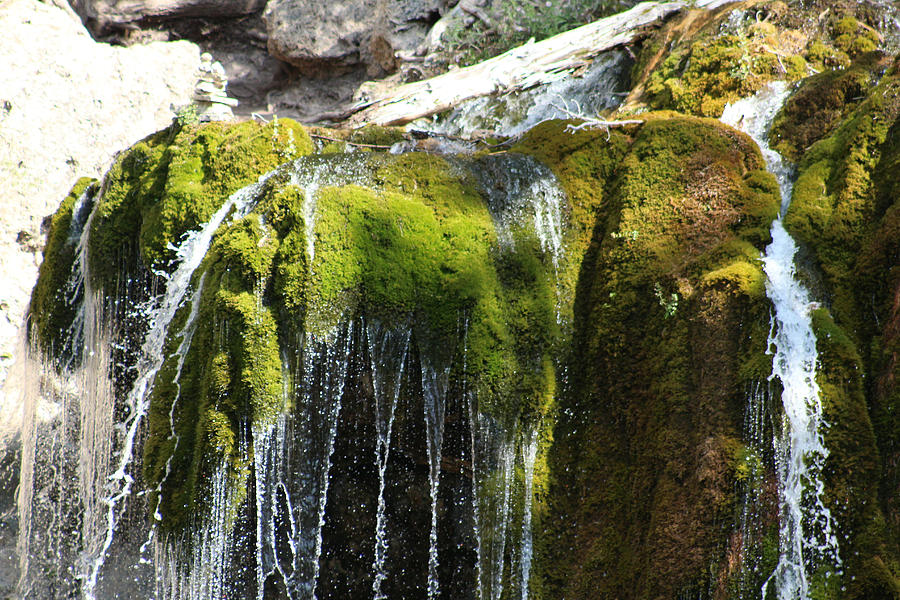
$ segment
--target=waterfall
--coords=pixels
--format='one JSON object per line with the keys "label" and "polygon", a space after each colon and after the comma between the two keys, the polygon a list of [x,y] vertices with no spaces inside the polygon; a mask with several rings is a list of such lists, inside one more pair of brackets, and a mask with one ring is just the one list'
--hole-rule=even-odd
{"label": "waterfall", "polygon": [[[109,321],[116,316],[108,313],[100,292],[92,288],[87,248],[93,213],[85,220],[80,217],[88,201],[86,196],[76,204],[70,237],[79,237],[67,292],[70,303],[79,307],[69,335],[69,362],[56,366],[30,359],[41,372],[28,378],[44,383],[26,397],[26,423],[23,435],[23,457],[19,501],[20,533],[20,595],[27,596],[37,582],[32,575],[30,561],[36,547],[54,567],[72,572],[53,585],[78,585],[84,598],[94,599],[99,578],[136,481],[133,461],[153,381],[165,359],[163,349],[168,329],[189,288],[192,276],[207,252],[214,233],[229,214],[243,215],[269,175],[232,195],[201,229],[187,234],[176,248],[177,266],[167,280],[166,291],[128,314],[149,323],[134,366],[130,369],[138,375],[126,396],[123,406],[116,406],[113,390]],[[48,471],[35,480],[35,457],[38,447]],[[51,493],[61,499],[54,505],[48,505],[41,495]],[[34,521],[48,522],[47,532],[36,531]],[[77,494],[67,490],[70,480],[79,481]],[[47,407],[55,407],[55,415],[38,418]],[[78,536],[66,531],[74,524],[80,524]],[[73,446],[77,448],[77,456],[68,456]],[[60,593],[56,590],[36,593]]]}
{"label": "waterfall", "polygon": [[[94,201],[88,193],[77,202],[70,238],[76,257],[66,293],[77,312],[61,359],[45,360],[32,350],[22,454],[19,555],[22,561],[21,597],[78,597],[88,600],[132,594],[164,600],[198,600],[213,597],[285,597],[308,600],[334,594],[340,581],[342,519],[357,517],[364,584],[375,600],[410,593],[434,599],[478,592],[484,600],[527,595],[532,566],[532,498],[538,434],[519,430],[520,416],[483,415],[478,408],[478,380],[467,381],[468,312],[459,310],[456,333],[430,329],[413,311],[388,324],[365,313],[346,314],[329,330],[309,318],[287,334],[281,349],[284,412],[266,422],[237,422],[235,454],[201,463],[197,508],[179,532],[166,522],[170,487],[180,488],[179,458],[196,442],[183,429],[183,412],[192,398],[195,346],[208,335],[203,315],[215,278],[202,265],[218,230],[249,215],[272,182],[299,187],[309,269],[329,268],[315,253],[317,197],[324,187],[359,184],[377,188],[373,174],[383,163],[360,155],[302,158],[279,168],[232,195],[206,223],[171,246],[177,256],[171,274],[157,273],[153,285],[164,285],[162,292],[129,278],[114,303],[93,287],[88,254]],[[467,161],[449,158],[453,174],[478,182],[484,165],[503,179],[504,190],[483,180],[502,253],[534,252],[542,262],[540,276],[554,283],[562,262],[565,199],[551,171],[531,158],[508,156]],[[147,432],[163,441],[152,485],[145,484],[141,456]],[[361,481],[356,507],[341,514],[342,491]],[[356,425],[366,432],[366,444],[342,444]],[[162,405],[149,407],[155,385],[167,386]],[[394,531],[405,517],[417,526],[413,533]],[[138,335],[123,340],[120,328],[133,322]],[[414,559],[402,555],[408,542],[417,543]],[[261,311],[266,291],[259,285],[255,297]],[[552,294],[544,309],[552,312]]]}
{"label": "waterfall", "polygon": [[[113,433],[113,395],[107,374],[110,364],[106,325],[103,321],[100,295],[92,288],[87,255],[87,248],[91,217],[83,218],[93,203],[89,187],[74,205],[67,243],[75,245],[73,269],[66,286],[66,302],[77,307],[76,317],[69,332],[69,362],[60,366],[65,374],[58,375],[54,365],[40,361],[30,348],[26,360],[25,418],[22,439],[22,461],[18,502],[20,577],[17,591],[22,597],[52,593],[76,593],[77,581],[85,579],[89,556],[96,554],[102,546],[105,535],[103,512]],[[68,570],[69,581],[51,583],[38,580],[33,572],[47,568]],[[80,353],[82,363],[76,366],[76,353]],[[71,482],[77,482],[76,490],[69,489]],[[52,496],[60,500],[55,503],[48,502]],[[81,402],[81,398],[90,398],[90,402]],[[35,460],[40,455],[41,465]]]}
{"label": "waterfall", "polygon": [[808,291],[796,277],[794,258],[798,247],[784,228],[783,219],[789,205],[793,184],[790,170],[779,154],[769,148],[766,140],[767,130],[774,116],[789,94],[787,84],[777,83],[749,98],[726,107],[722,120],[748,133],[760,146],[768,168],[777,178],[781,193],[781,209],[771,228],[772,240],[763,257],[763,267],[767,277],[766,292],[775,309],[768,347],[773,356],[772,378],[781,381],[784,415],[773,442],[779,486],[780,538],[780,555],[777,567],[763,586],[762,594],[765,598],[768,585],[773,581],[779,600],[808,599],[810,569],[822,564],[831,564],[840,569],[839,551],[832,515],[823,502],[824,485],[821,476],[828,451],[824,444],[823,431],[826,426],[816,376],[817,349],[810,315],[811,305]]}
{"label": "waterfall", "polygon": [[[203,600],[211,598],[228,598],[226,575],[231,565],[229,552],[231,547],[235,512],[234,487],[230,485],[230,467],[227,460],[222,457],[213,469],[206,511],[193,524],[189,545],[179,541],[164,541],[155,545],[154,561],[156,568],[156,590],[158,598],[176,600]],[[246,440],[241,440],[241,454],[246,456]]]}
{"label": "waterfall", "polygon": [[770,463],[772,458],[773,427],[770,421],[772,414],[770,407],[772,396],[770,382],[755,382],[747,394],[748,401],[744,417],[744,432],[749,450],[745,460],[748,468],[742,488],[744,501],[741,508],[740,527],[742,558],[740,577],[740,600],[760,600],[759,591],[755,584],[763,575],[763,553],[762,544],[765,533],[763,521],[767,513],[771,510],[774,499],[770,497],[766,483],[767,475],[764,465]]}

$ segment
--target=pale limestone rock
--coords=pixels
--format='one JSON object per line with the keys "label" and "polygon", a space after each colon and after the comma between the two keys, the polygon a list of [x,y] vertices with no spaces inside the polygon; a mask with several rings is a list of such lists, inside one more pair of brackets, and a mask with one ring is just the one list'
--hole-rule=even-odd
{"label": "pale limestone rock", "polygon": [[[116,153],[172,122],[171,106],[189,103],[200,52],[196,45],[188,42],[160,43],[124,48],[95,43],[66,3],[51,4],[32,0],[6,0],[0,4],[0,29],[3,33],[0,54],[0,185],[0,262],[0,429],[14,427],[17,397],[12,380],[3,388],[7,370],[17,355],[16,340],[41,259],[38,249],[45,239],[40,227],[46,216],[51,215],[79,176],[102,176]],[[0,446],[5,434],[0,430]]]}
{"label": "pale limestone rock", "polygon": [[201,122],[220,121],[228,121],[234,118],[231,108],[238,106],[238,101],[228,96],[226,91],[227,79],[224,69],[219,61],[214,62],[211,54],[204,52],[201,56],[201,63],[198,70],[198,78],[192,98],[196,101],[198,118]]}

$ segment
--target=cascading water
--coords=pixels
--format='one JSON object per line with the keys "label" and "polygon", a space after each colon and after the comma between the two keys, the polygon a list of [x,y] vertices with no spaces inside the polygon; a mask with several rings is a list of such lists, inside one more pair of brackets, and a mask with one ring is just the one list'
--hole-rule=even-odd
{"label": "cascading water", "polygon": [[350,340],[354,323],[350,323],[336,332],[322,338],[310,335],[303,350],[302,371],[298,380],[296,411],[280,417],[270,429],[253,432],[256,487],[257,523],[257,596],[262,600],[265,590],[276,584],[292,598],[314,598],[318,578],[331,460],[350,355]]}
{"label": "cascading water", "polygon": [[439,562],[438,549],[438,498],[441,469],[442,447],[444,435],[444,420],[446,405],[446,396],[448,387],[449,367],[426,366],[423,370],[423,383],[425,414],[426,437],[428,453],[431,501],[431,525],[429,537],[427,595],[430,600],[438,597],[440,590],[438,571]]}
{"label": "cascading water", "polygon": [[534,488],[534,473],[538,447],[538,433],[535,429],[523,441],[524,485],[524,512],[522,524],[521,558],[520,563],[520,588],[522,600],[528,600],[528,588],[533,557],[532,511]]}
{"label": "cascading water", "polygon": [[376,467],[378,471],[379,487],[377,502],[376,517],[373,595],[375,600],[388,598],[382,590],[382,584],[387,577],[386,562],[388,548],[387,527],[385,508],[385,492],[387,469],[390,456],[392,432],[398,404],[403,374],[406,365],[411,329],[398,331],[388,329],[372,323],[368,328],[369,355],[373,377],[373,389],[375,398],[376,440]]}
{"label": "cascading water", "polygon": [[[79,580],[82,596],[91,599],[95,597],[98,580],[135,482],[133,459],[143,419],[147,410],[151,385],[165,358],[163,348],[169,327],[188,290],[193,273],[205,256],[215,232],[229,214],[240,217],[257,196],[266,176],[256,183],[232,195],[201,230],[188,234],[176,250],[178,265],[168,279],[164,295],[151,301],[145,308],[149,329],[143,340],[134,370],[138,375],[125,399],[124,420],[115,424],[113,420],[115,411],[109,361],[109,341],[105,339],[106,319],[102,299],[92,290],[87,254],[87,245],[92,215],[83,226],[71,287],[74,301],[80,300],[79,312],[69,336],[83,360],[74,373],[71,366],[63,365],[61,374],[47,373],[45,379],[80,382],[77,389],[60,394],[62,417],[58,426],[66,439],[68,430],[74,431],[80,448],[77,473],[83,505],[75,522],[82,521],[78,557],[66,558],[70,552],[57,553],[56,560],[75,565],[72,580]],[[20,535],[21,579],[18,592],[25,597],[35,581],[28,574],[34,503],[33,459],[27,449],[23,454],[22,491],[20,497]],[[40,442],[41,432],[34,432],[26,442],[28,448]],[[51,529],[62,526],[59,514],[51,518]],[[54,476],[52,485],[65,486],[66,477]],[[69,414],[77,414],[79,426],[70,425]],[[112,456],[117,459],[115,471],[110,473]],[[36,396],[29,404],[41,401]],[[42,389],[43,394],[57,395]],[[58,465],[72,461],[59,460]]]}
{"label": "cascading water", "polygon": [[[79,199],[70,233],[79,245],[68,296],[77,310],[64,366],[41,363],[33,352],[35,390],[27,406],[30,427],[24,433],[20,518],[21,596],[28,597],[118,598],[125,590],[162,600],[195,600],[226,596],[312,598],[334,594],[335,574],[322,572],[336,552],[327,526],[334,502],[329,491],[336,478],[346,492],[347,454],[334,455],[345,423],[362,417],[342,408],[349,397],[356,409],[372,405],[372,448],[365,456],[376,482],[370,498],[361,502],[358,513],[372,516],[364,553],[371,570],[366,584],[374,598],[394,597],[403,588],[433,599],[468,593],[495,600],[508,592],[526,599],[532,559],[531,514],[537,435],[479,413],[476,389],[465,382],[468,317],[461,312],[453,347],[409,314],[389,326],[360,314],[323,333],[309,325],[282,352],[284,403],[278,416],[259,422],[238,424],[233,455],[207,462],[201,470],[203,496],[181,532],[167,522],[170,491],[182,477],[175,457],[196,442],[185,437],[183,409],[195,400],[184,392],[203,323],[202,306],[214,292],[204,260],[219,229],[239,223],[267,193],[270,178],[299,188],[309,270],[316,269],[317,198],[323,189],[353,184],[375,187],[366,156],[343,155],[302,159],[283,166],[231,196],[207,223],[174,247],[177,258],[172,275],[155,274],[166,290],[142,289],[138,307],[119,309],[92,289],[88,253],[92,196]],[[502,175],[502,187],[483,179],[489,210],[504,253],[537,252],[547,268],[539,273],[552,285],[563,257],[564,197],[550,171],[527,157],[480,158],[476,165],[450,158],[451,167],[475,182],[485,168]],[[406,583],[408,560],[393,526],[420,508],[403,504],[421,488],[428,503],[421,523],[429,532],[420,553],[422,582]],[[140,457],[153,416],[160,419],[166,446],[152,485],[145,485]],[[113,333],[124,316],[135,320],[139,334],[124,359]],[[172,391],[158,408],[149,407],[162,384]],[[263,311],[264,289],[255,289],[257,312]],[[40,580],[41,571],[62,573],[50,583]],[[247,480],[246,497],[234,482]],[[117,369],[133,378],[116,381]]]}
{"label": "cascading water", "polygon": [[810,313],[812,306],[808,292],[796,276],[794,259],[798,247],[784,228],[783,219],[789,205],[792,191],[791,171],[779,154],[769,148],[766,139],[769,125],[790,92],[786,84],[777,82],[753,97],[726,106],[722,120],[748,133],[760,146],[769,169],[777,178],[781,194],[781,209],[771,228],[772,242],[766,249],[763,264],[767,279],[766,291],[775,308],[768,348],[773,355],[772,379],[780,380],[784,417],[774,440],[776,468],[779,484],[780,524],[780,555],[778,565],[763,587],[761,596],[766,597],[768,585],[774,583],[779,600],[808,599],[811,570],[827,564],[840,569],[839,549],[833,519],[823,500],[824,484],[821,477],[828,451],[824,444],[823,431],[826,426],[816,376],[817,349]]}

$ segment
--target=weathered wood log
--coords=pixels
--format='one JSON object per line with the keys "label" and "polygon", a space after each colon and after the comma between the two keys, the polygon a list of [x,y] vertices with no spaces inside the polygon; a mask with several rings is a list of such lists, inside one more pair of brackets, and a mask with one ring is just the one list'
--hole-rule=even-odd
{"label": "weathered wood log", "polygon": [[691,3],[679,0],[672,2],[643,2],[626,11],[591,23],[536,43],[532,42],[510,50],[496,57],[469,67],[457,69],[432,78],[399,86],[386,95],[369,99],[355,107],[347,122],[351,127],[371,123],[382,125],[401,125],[416,119],[440,113],[472,98],[524,89],[543,84],[548,84],[565,77],[572,71],[587,64],[599,54],[614,47],[631,43],[643,34],[646,27],[659,22],[671,14],[686,7],[716,8],[729,0],[701,0]]}

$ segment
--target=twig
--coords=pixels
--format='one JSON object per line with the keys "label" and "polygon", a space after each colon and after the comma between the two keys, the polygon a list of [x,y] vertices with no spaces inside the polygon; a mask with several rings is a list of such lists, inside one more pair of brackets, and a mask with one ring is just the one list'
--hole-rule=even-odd
{"label": "twig", "polygon": [[571,118],[581,120],[582,124],[576,125],[569,124],[565,131],[576,132],[584,129],[603,128],[606,130],[608,141],[610,138],[610,129],[613,127],[619,127],[629,125],[637,125],[645,123],[640,119],[614,120],[606,120],[589,117],[571,111],[555,104],[550,104]]}
{"label": "twig", "polygon": [[485,12],[478,7],[469,5],[465,0],[458,3],[461,10],[481,20],[487,27],[489,31],[494,31],[495,27],[492,21],[485,13]]}
{"label": "twig", "polygon": [[382,145],[359,143],[341,139],[337,138],[330,137],[318,134],[310,133],[310,137],[331,141],[338,142],[342,142],[353,146],[369,148],[384,149],[388,150],[392,147],[389,145]]}

